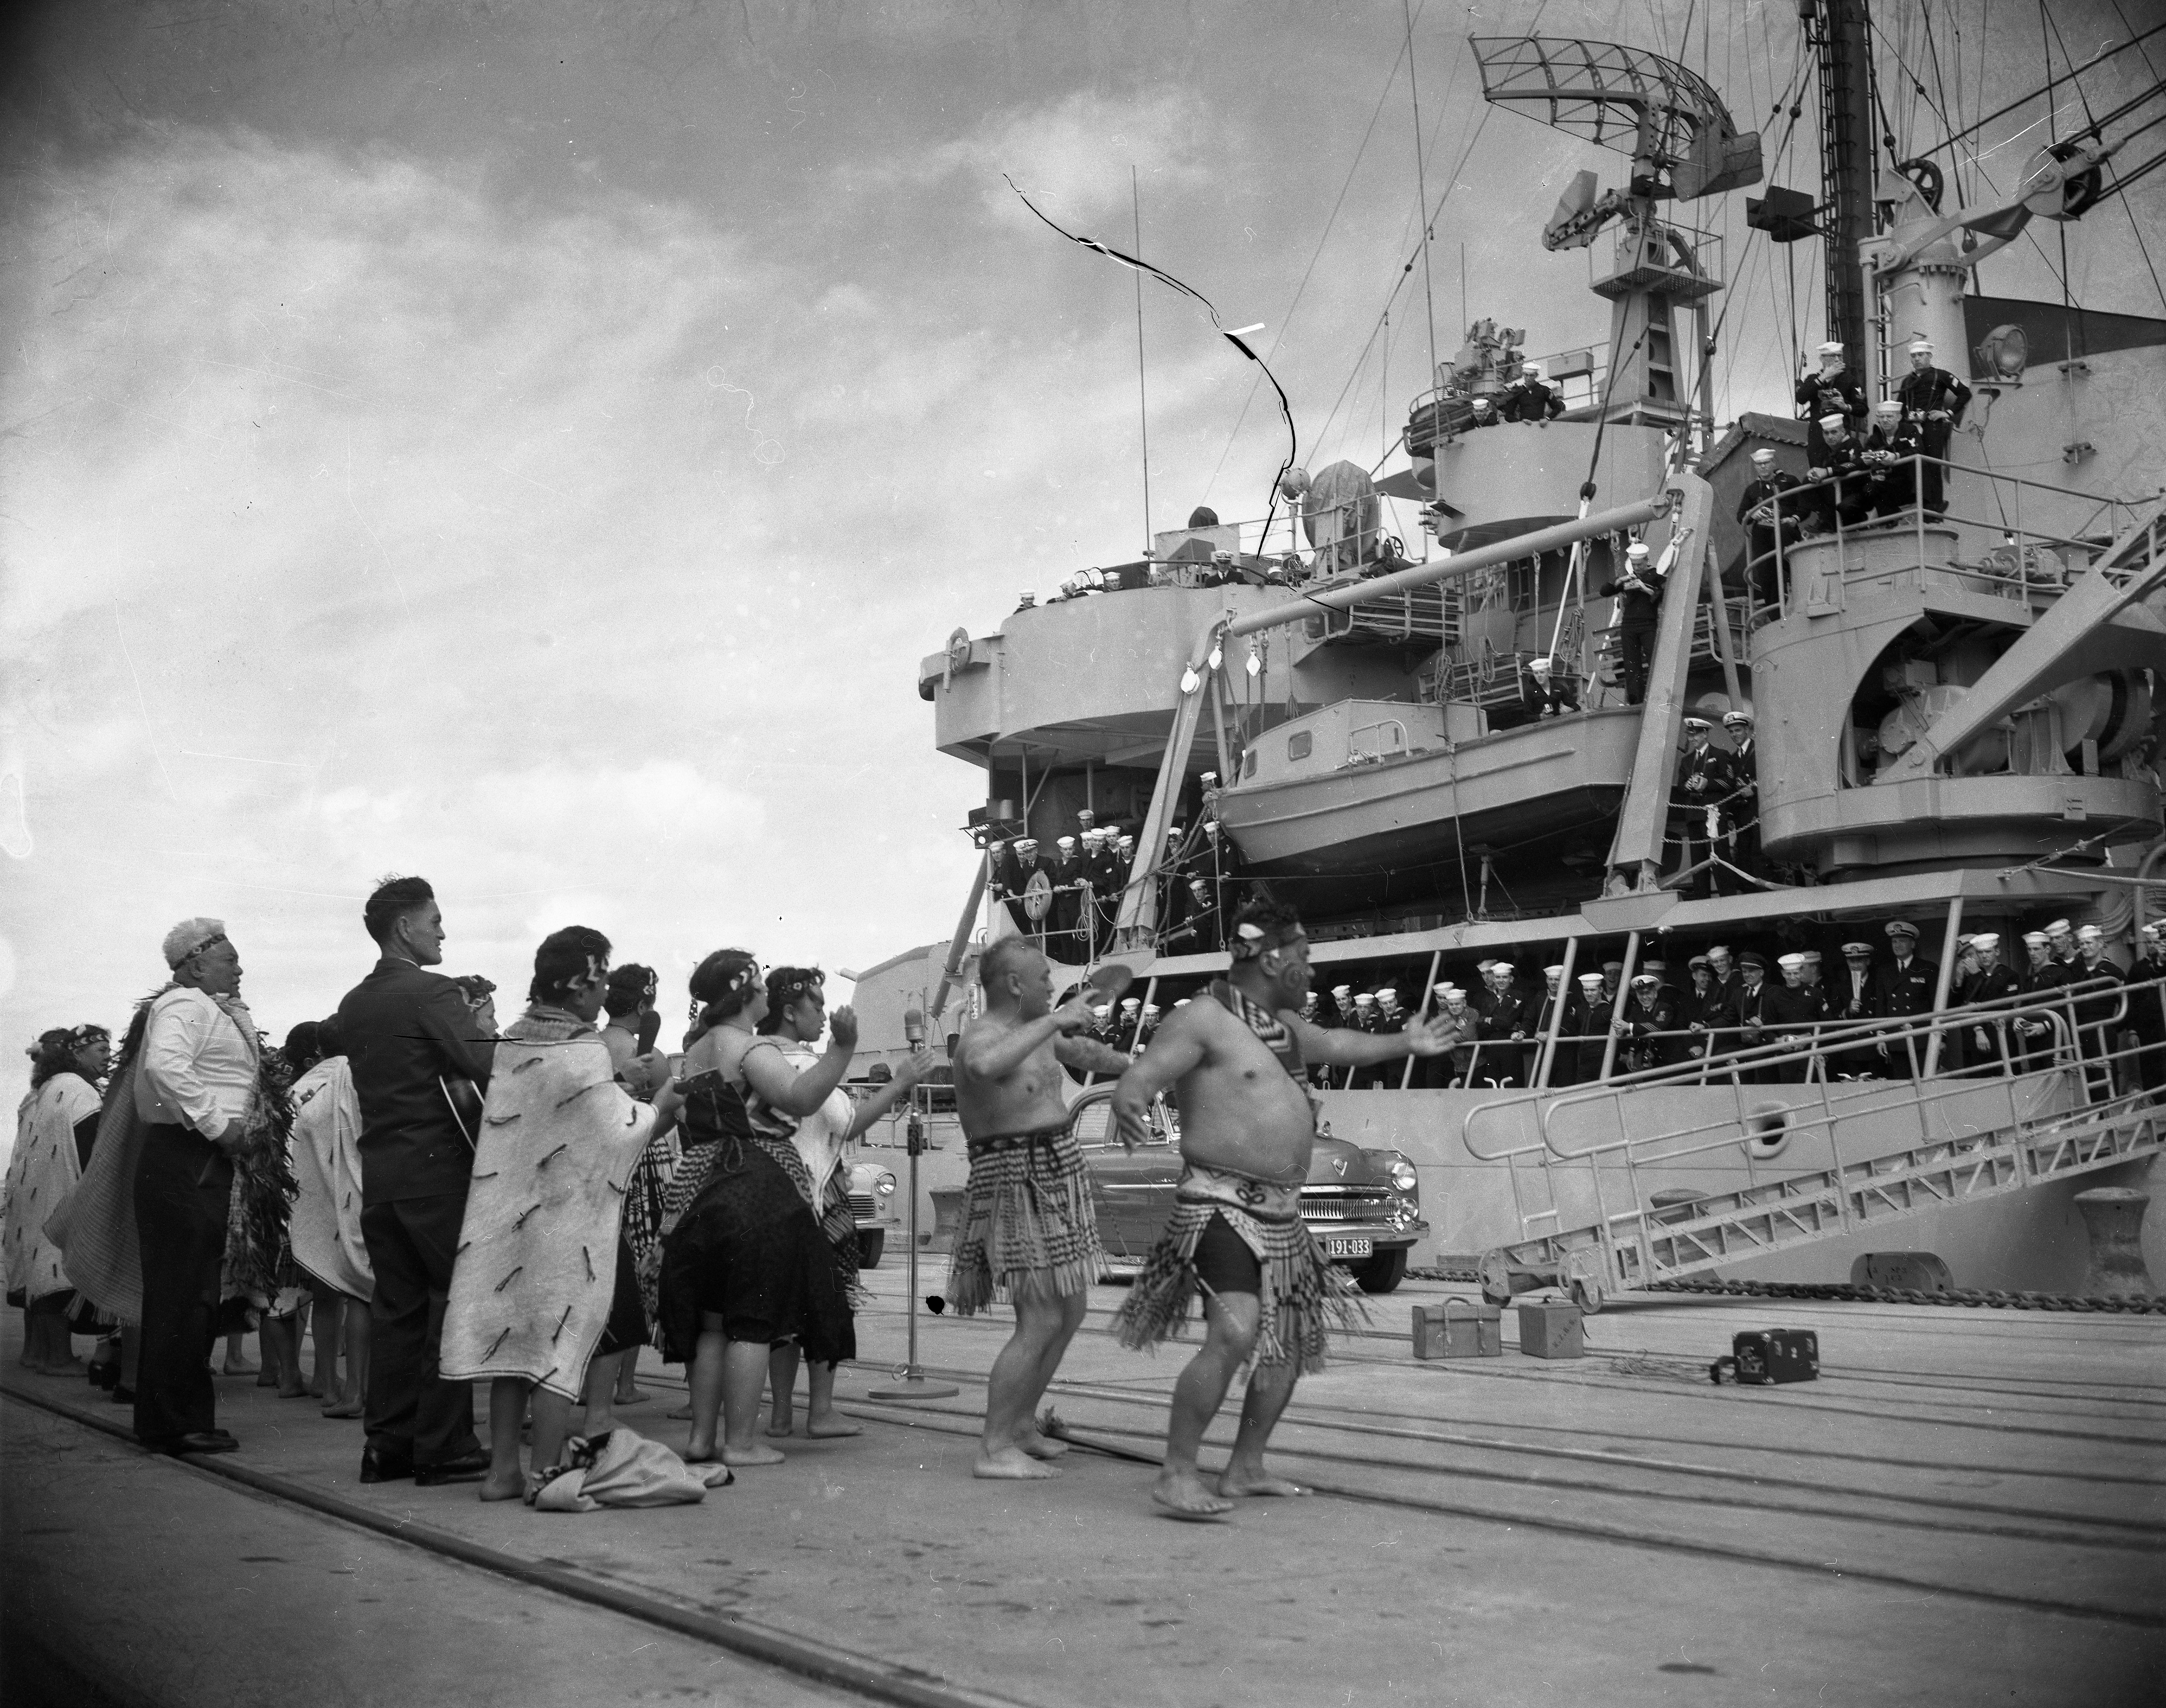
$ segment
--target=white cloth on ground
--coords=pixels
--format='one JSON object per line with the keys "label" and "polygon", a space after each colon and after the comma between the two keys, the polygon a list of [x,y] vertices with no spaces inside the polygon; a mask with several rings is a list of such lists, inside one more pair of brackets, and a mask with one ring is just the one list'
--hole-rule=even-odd
{"label": "white cloth on ground", "polygon": [[6,1211],[0,1221],[0,1252],[4,1252],[5,1289],[31,1300],[70,1289],[60,1247],[45,1235],[44,1223],[78,1183],[82,1173],[73,1130],[79,1121],[100,1111],[100,1098],[95,1089],[73,1072],[62,1072],[26,1096],[19,1108],[15,1147],[8,1166]]}
{"label": "white cloth on ground", "polygon": [[290,1150],[298,1191],[289,1219],[289,1240],[295,1261],[309,1276],[343,1294],[364,1300],[372,1298],[372,1271],[361,1228],[362,1186],[358,1141],[362,1120],[348,1059],[340,1055],[319,1062],[293,1084],[290,1094],[294,1110]]}
{"label": "white cloth on ground", "polygon": [[594,1028],[558,1010],[537,1006],[513,1023],[496,1047],[441,1336],[440,1373],[454,1382],[519,1377],[575,1400],[579,1399],[587,1365],[610,1316],[624,1194],[631,1173],[653,1129],[655,1113],[615,1081],[607,1049]]}

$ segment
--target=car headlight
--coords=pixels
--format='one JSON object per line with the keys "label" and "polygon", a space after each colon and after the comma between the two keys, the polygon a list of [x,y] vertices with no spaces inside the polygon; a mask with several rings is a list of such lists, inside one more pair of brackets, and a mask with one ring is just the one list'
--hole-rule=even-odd
{"label": "car headlight", "polygon": [[883,1197],[892,1194],[896,1189],[896,1178],[892,1173],[884,1173],[879,1176],[874,1186],[874,1192]]}
{"label": "car headlight", "polygon": [[1418,1189],[1418,1177],[1415,1166],[1404,1156],[1396,1156],[1390,1166],[1388,1178],[1392,1188],[1400,1193],[1412,1193]]}

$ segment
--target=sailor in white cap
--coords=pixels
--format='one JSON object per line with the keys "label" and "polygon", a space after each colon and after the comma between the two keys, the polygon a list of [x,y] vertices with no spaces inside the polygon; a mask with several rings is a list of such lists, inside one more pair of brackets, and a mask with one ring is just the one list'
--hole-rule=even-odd
{"label": "sailor in white cap", "polygon": [[1809,952],[1792,952],[1778,956],[1778,965],[1782,975],[1782,984],[1766,992],[1762,1015],[1769,1033],[1762,1041],[1780,1043],[1799,1054],[1773,1064],[1772,1077],[1777,1083],[1801,1083],[1807,1078],[1811,1062],[1804,1048],[1814,1041],[1819,1024],[1827,1017],[1819,988],[1812,978],[1813,963],[1808,960]]}
{"label": "sailor in white cap", "polygon": [[1602,595],[1620,599],[1618,624],[1627,704],[1638,705],[1644,702],[1665,577],[1644,542],[1634,541],[1628,547],[1621,572],[1602,586]]}
{"label": "sailor in white cap", "polygon": [[1442,1055],[1417,1059],[1413,1083],[1429,1089],[1463,1086],[1474,1060],[1480,1027],[1478,1016],[1468,1005],[1466,991],[1448,982],[1440,982],[1431,988],[1436,999],[1434,1021],[1446,1029],[1449,1048]]}
{"label": "sailor in white cap", "polygon": [[1556,716],[1580,709],[1576,691],[1569,674],[1557,668],[1556,661],[1546,656],[1539,656],[1528,662],[1521,683],[1522,708],[1535,718]]}
{"label": "sailor in white cap", "polygon": [[2080,958],[2068,975],[2070,988],[2088,994],[2079,995],[2074,1004],[2089,1091],[2094,1101],[2111,1098],[2116,1089],[2111,1057],[2118,1042],[2124,978],[2118,966],[2106,955],[2105,932],[2095,924],[2086,924],[2074,932]]}
{"label": "sailor in white cap", "polygon": [[1875,517],[1884,518],[1903,514],[1918,503],[1920,470],[1912,460],[1923,451],[1921,424],[1904,419],[1899,402],[1885,398],[1873,405],[1872,425],[1863,441],[1861,456],[1872,471],[1873,510]]}
{"label": "sailor in white cap", "polygon": [[1973,1074],[2001,1072],[2009,1048],[2007,1029],[2012,1006],[2001,999],[2015,995],[2019,988],[2016,973],[2000,959],[2000,936],[1995,933],[1978,933],[1966,940],[1967,958],[1958,963],[1958,981],[1951,986],[1951,1005],[1989,1004],[1976,1023],[1950,1037],[1962,1045],[1962,1070]]}
{"label": "sailor in white cap", "polygon": [[[1817,372],[1799,381],[1794,395],[1799,417],[1815,424],[1832,413],[1856,424],[1861,432],[1868,414],[1868,404],[1859,377],[1848,367],[1845,347],[1838,340],[1820,344],[1817,352]],[[1808,461],[1819,465],[1819,445],[1813,435],[1818,426],[1809,433]]]}
{"label": "sailor in white cap", "polygon": [[1855,527],[1868,518],[1877,492],[1874,469],[1864,456],[1864,440],[1852,428],[1850,418],[1836,412],[1819,417],[1815,424],[1816,440],[1808,478],[1833,482],[1815,493],[1820,525],[1825,529]]}
{"label": "sailor in white cap", "polygon": [[[1916,956],[1918,931],[1909,921],[1898,920],[1883,927],[1894,958],[1877,968],[1873,975],[1873,1017],[1907,1025],[1914,1023],[1914,1017],[1930,1015],[1934,1006],[1939,971],[1937,963]],[[1883,1038],[1879,1046],[1884,1070],[1891,1078],[1916,1078],[1923,1061],[1925,1048],[1922,1038]]]}
{"label": "sailor in white cap", "polygon": [[1751,452],[1752,478],[1744,488],[1736,507],[1736,520],[1747,531],[1747,574],[1755,606],[1767,607],[1776,604],[1781,552],[1797,543],[1810,508],[1809,503],[1794,500],[1787,496],[1800,483],[1795,476],[1779,467],[1775,449],[1764,445]]}
{"label": "sailor in white cap", "polygon": [[1642,970],[1633,976],[1629,994],[1616,1004],[1612,1025],[1619,1038],[1618,1065],[1631,1073],[1671,1064],[1682,1057],[1683,1038],[1669,1036],[1677,1030],[1674,1004],[1658,973]]}
{"label": "sailor in white cap", "polygon": [[[2017,973],[2016,988],[2022,995],[2048,999],[2068,983],[2069,971],[2054,955],[2052,937],[2044,930],[2024,933],[2021,938],[2027,964]],[[2010,1024],[2013,1043],[2021,1053],[2017,1064],[2018,1071],[2033,1071],[2051,1065],[2055,1027],[2043,1001],[2039,1010],[2018,1010]]]}
{"label": "sailor in white cap", "polygon": [[1930,340],[1920,335],[1909,345],[1910,371],[1903,376],[1894,393],[1906,421],[1919,424],[1920,447],[1927,461],[1922,467],[1920,500],[1928,519],[1937,519],[1943,512],[1942,464],[1953,430],[1959,426],[1972,395],[1971,389],[1953,374],[1935,365],[1935,349]]}
{"label": "sailor in white cap", "polygon": [[1526,1034],[1534,1046],[1527,1054],[1528,1083],[1532,1083],[1540,1068],[1541,1047],[1554,1027],[1560,1041],[1551,1057],[1547,1085],[1553,1087],[1577,1083],[1576,1038],[1584,1031],[1585,1006],[1578,991],[1564,988],[1564,966],[1558,962],[1542,967],[1545,989],[1527,1022]]}
{"label": "sailor in white cap", "polygon": [[2078,958],[2077,945],[2072,924],[2067,918],[2060,918],[2049,922],[2044,929],[2052,944],[2053,957],[2064,968],[2073,968]]}
{"label": "sailor in white cap", "polygon": [[1538,362],[1524,363],[1519,382],[1503,395],[1499,413],[1505,422],[1528,422],[1540,425],[1564,413],[1565,406],[1561,398],[1545,383],[1546,375],[1543,365]]}
{"label": "sailor in white cap", "polygon": [[[1603,974],[1597,971],[1577,975],[1581,1014],[1577,1038],[1571,1044],[1560,1044],[1556,1061],[1561,1062],[1570,1050],[1575,1083],[1592,1083],[1600,1078],[1606,1041],[1614,1020],[1614,1004]],[[1552,1083],[1556,1082],[1556,1062],[1552,1063]]]}

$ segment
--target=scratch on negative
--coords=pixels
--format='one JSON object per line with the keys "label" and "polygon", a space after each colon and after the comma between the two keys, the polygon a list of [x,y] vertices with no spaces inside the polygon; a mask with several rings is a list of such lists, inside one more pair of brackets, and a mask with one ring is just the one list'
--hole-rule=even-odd
{"label": "scratch on negative", "polygon": [[492,1357],[512,1331],[511,1327],[508,1326],[502,1330],[484,1354],[484,1361]]}
{"label": "scratch on negative", "polygon": [[552,1336],[552,1346],[560,1336],[568,1321],[573,1307],[568,1304]]}
{"label": "scratch on negative", "polygon": [[500,1294],[515,1276],[523,1270],[523,1265],[517,1266],[498,1284],[494,1290]]}
{"label": "scratch on negative", "polygon": [[568,1141],[563,1143],[538,1160],[536,1165],[537,1170],[547,1167],[554,1157],[568,1149]]}
{"label": "scratch on negative", "polygon": [[585,1266],[588,1280],[591,1282],[596,1278],[589,1248],[583,1245],[582,1249],[583,1261]]}

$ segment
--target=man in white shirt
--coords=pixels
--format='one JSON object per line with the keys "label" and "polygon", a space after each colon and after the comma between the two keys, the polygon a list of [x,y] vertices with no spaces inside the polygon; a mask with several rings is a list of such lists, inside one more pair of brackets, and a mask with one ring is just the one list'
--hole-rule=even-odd
{"label": "man in white shirt", "polygon": [[141,1343],[133,1424],[139,1440],[153,1449],[178,1453],[231,1452],[239,1443],[215,1422],[215,1392],[207,1364],[215,1340],[235,1147],[243,1134],[258,1090],[257,1041],[253,1020],[238,998],[242,966],[220,920],[197,917],[168,932],[162,948],[174,983],[150,1004],[135,1083],[137,1112],[147,1125],[133,1189],[143,1284]]}

